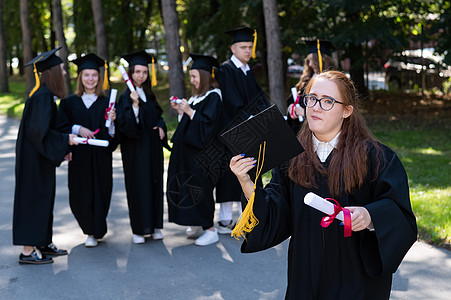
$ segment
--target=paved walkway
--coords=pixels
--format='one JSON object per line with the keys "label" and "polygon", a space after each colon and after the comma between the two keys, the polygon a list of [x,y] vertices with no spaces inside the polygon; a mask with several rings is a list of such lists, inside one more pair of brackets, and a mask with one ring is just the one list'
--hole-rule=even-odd
{"label": "paved walkway", "polygon": [[[200,300],[234,299],[283,299],[286,285],[287,241],[278,246],[263,252],[254,254],[241,254],[239,242],[227,236],[220,236],[220,243],[205,247],[198,247],[185,237],[184,228],[167,222],[166,215],[163,233],[165,237],[163,241],[150,241],[142,245],[132,244],[124,186],[120,152],[114,152],[114,187],[111,207],[108,219],[109,232],[98,247],[89,249],[83,246],[85,238],[71,212],[68,205],[67,176],[67,162],[58,168],[54,227],[54,242],[60,247],[70,250],[69,256],[55,258],[54,264],[40,266],[19,265],[17,261],[21,248],[12,244],[11,230],[14,186],[15,142],[18,126],[17,122],[0,115],[0,299],[84,299],[88,298],[105,299],[192,299]],[[451,252],[418,242],[411,249],[394,277],[392,299],[451,299]]]}

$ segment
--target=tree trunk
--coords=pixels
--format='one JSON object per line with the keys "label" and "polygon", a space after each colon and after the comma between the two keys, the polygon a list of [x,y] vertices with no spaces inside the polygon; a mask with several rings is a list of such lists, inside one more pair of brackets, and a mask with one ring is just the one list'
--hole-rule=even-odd
{"label": "tree trunk", "polygon": [[53,0],[52,5],[53,20],[54,24],[55,32],[58,43],[62,48],[60,51],[61,55],[59,55],[64,63],[64,68],[66,72],[65,78],[67,91],[70,94],[72,94],[72,88],[70,80],[70,76],[67,59],[68,55],[68,49],[63,29],[64,28],[63,23],[62,13],[61,2],[60,0]]}
{"label": "tree trunk", "polygon": [[279,25],[277,5],[276,0],[263,0],[263,5],[265,22],[267,49],[268,53],[267,55],[269,87],[271,102],[277,105],[281,112],[286,112],[286,102],[284,98],[283,66],[282,60],[280,32]]}
{"label": "tree trunk", "polygon": [[6,42],[4,33],[3,20],[3,0],[0,0],[0,91],[4,93],[5,93],[9,92],[8,83],[8,73],[7,69],[6,50]]}
{"label": "tree trunk", "polygon": [[359,92],[360,96],[364,99],[368,97],[368,90],[365,85],[364,74],[364,69],[362,61],[363,53],[362,45],[350,45],[349,50],[351,67],[350,68],[350,73],[351,79],[354,83],[358,92]]}
{"label": "tree trunk", "polygon": [[[108,56],[108,50],[106,32],[103,14],[102,0],[91,0],[95,27],[96,38],[97,54],[103,59],[107,60],[107,64],[109,59]],[[103,79],[109,81],[109,68],[108,71],[108,77]]]}
{"label": "tree trunk", "polygon": [[[33,58],[32,49],[32,39],[31,35],[29,19],[28,0],[20,0],[20,14],[22,34],[23,54],[23,58],[24,64],[28,62]],[[26,92],[28,93],[32,90],[34,85],[34,80],[33,69],[32,67],[24,68],[24,72],[26,80]]]}
{"label": "tree trunk", "polygon": [[169,67],[169,92],[170,96],[176,96],[183,99],[185,96],[184,75],[182,67],[182,62],[180,48],[180,43],[178,19],[175,0],[161,0],[163,20],[165,29],[166,45],[167,56]]}

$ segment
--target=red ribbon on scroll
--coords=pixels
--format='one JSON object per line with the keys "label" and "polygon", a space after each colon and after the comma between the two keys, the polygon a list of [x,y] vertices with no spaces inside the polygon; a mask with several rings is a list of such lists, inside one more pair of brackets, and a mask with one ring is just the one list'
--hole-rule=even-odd
{"label": "red ribbon on scroll", "polygon": [[347,208],[342,208],[338,202],[334,199],[330,198],[326,198],[324,199],[329,200],[335,202],[334,207],[334,213],[328,216],[322,218],[321,222],[321,226],[325,228],[329,226],[333,221],[338,214],[342,211],[344,220],[343,222],[344,226],[344,237],[348,237],[351,236],[352,231],[351,216],[350,212]]}

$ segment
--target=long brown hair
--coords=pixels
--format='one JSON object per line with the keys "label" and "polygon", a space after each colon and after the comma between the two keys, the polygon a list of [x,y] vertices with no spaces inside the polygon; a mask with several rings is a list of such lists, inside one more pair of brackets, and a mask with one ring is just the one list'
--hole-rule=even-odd
{"label": "long brown hair", "polygon": [[66,95],[66,87],[64,77],[62,73],[61,66],[60,64],[57,65],[52,67],[42,72],[40,79],[41,83],[42,84],[48,87],[53,94],[59,98],[63,99]]}
{"label": "long brown hair", "polygon": [[[82,82],[82,75],[84,71],[83,69],[79,74],[77,78],[77,85],[75,93],[77,96],[81,97],[85,91],[85,88]],[[97,71],[98,75],[98,84],[97,82],[96,88],[94,92],[98,97],[100,97],[104,95],[103,85],[103,81],[101,77],[100,72]]]}
{"label": "long brown hair", "polygon": [[[315,65],[318,70],[319,68],[319,63],[318,54],[312,52],[312,56],[310,58],[307,56],[304,61],[304,70],[301,76],[299,81],[295,86],[298,92],[305,88],[308,83],[314,74],[314,70],[310,66],[310,60]],[[327,55],[322,55],[322,59],[323,71],[328,71],[335,70],[336,68],[334,63],[331,57]]]}
{"label": "long brown hair", "polygon": [[[305,187],[310,188],[317,188],[315,174],[318,173],[328,178],[328,182],[329,190],[332,196],[337,197],[343,192],[350,193],[356,188],[361,187],[367,174],[367,152],[369,147],[373,147],[376,151],[377,160],[380,156],[381,150],[376,138],[372,134],[367,127],[360,110],[359,105],[360,100],[356,89],[352,81],[346,77],[346,75],[337,71],[330,71],[319,74],[318,76],[311,79],[306,88],[306,93],[308,93],[317,78],[323,77],[332,81],[336,84],[340,94],[340,99],[344,104],[353,106],[353,111],[351,115],[343,120],[341,131],[336,149],[333,150],[333,156],[327,169],[323,167],[314,151],[312,135],[312,131],[308,128],[308,119],[298,134],[298,138],[306,151],[296,157],[290,162],[289,175],[292,180]],[[375,177],[381,161],[377,161]]]}
{"label": "long brown hair", "polygon": [[201,96],[205,95],[207,91],[212,90],[210,89],[218,88],[219,86],[218,82],[213,78],[211,74],[207,71],[199,69],[195,69],[199,72],[200,81],[199,88],[196,89],[193,84],[192,91],[192,96]]}

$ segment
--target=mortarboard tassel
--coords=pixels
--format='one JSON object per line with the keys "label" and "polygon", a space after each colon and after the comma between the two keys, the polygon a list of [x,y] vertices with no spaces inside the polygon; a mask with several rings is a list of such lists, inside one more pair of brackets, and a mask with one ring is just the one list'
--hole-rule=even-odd
{"label": "mortarboard tassel", "polygon": [[29,97],[31,97],[36,91],[40,86],[40,81],[36,66],[36,62],[37,62],[43,58],[41,57],[33,63],[33,70],[35,77],[35,85],[31,92],[30,91]]}
{"label": "mortarboard tassel", "polygon": [[252,52],[252,58],[254,58],[255,60],[256,56],[256,52],[257,36],[257,32],[254,28],[253,38],[254,37]]}
{"label": "mortarboard tassel", "polygon": [[152,77],[151,86],[153,87],[157,85],[157,80],[156,75],[155,64],[153,56],[152,59]]}
{"label": "mortarboard tassel", "polygon": [[320,49],[320,41],[321,40],[317,39],[317,50],[318,54],[319,68],[320,74],[322,71],[322,57]]}
{"label": "mortarboard tassel", "polygon": [[215,78],[214,69],[212,66],[212,78]]}
{"label": "mortarboard tassel", "polygon": [[[253,207],[257,182],[258,177],[259,178],[264,162],[265,151],[266,145],[266,141],[264,141],[262,146],[260,143],[259,154],[257,164],[257,171],[252,194],[248,202],[237,223],[231,234],[231,236],[237,239],[241,237],[245,237],[245,233],[249,233],[258,225],[259,221],[255,216],[253,212]],[[263,150],[261,149],[263,145]]]}
{"label": "mortarboard tassel", "polygon": [[106,60],[104,62],[104,69],[105,67],[104,75],[103,90],[107,90],[108,88],[109,83],[108,76],[108,64]]}

